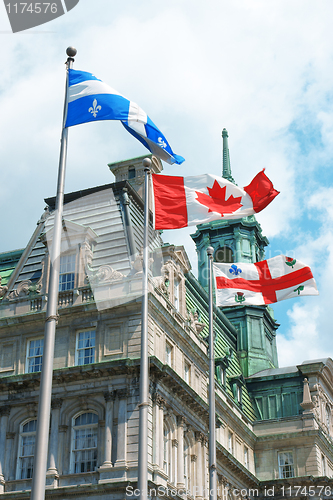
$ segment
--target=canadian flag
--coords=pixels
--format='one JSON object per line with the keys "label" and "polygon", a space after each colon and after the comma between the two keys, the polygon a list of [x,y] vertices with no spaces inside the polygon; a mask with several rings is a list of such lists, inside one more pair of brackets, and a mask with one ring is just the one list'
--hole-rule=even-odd
{"label": "canadian flag", "polygon": [[237,263],[231,264],[217,263],[213,263],[213,269],[215,278],[216,292],[216,306],[251,305],[264,305],[290,298],[307,295],[317,295],[319,294],[310,268],[298,260],[283,255],[279,255],[270,259],[254,263]]}
{"label": "canadian flag", "polygon": [[175,229],[221,219],[237,219],[257,213],[264,209],[279,193],[265,174],[263,170],[257,174],[248,186],[241,188],[221,177],[208,174],[187,177],[169,176],[158,174],[152,174],[154,206],[154,219],[155,229]]}

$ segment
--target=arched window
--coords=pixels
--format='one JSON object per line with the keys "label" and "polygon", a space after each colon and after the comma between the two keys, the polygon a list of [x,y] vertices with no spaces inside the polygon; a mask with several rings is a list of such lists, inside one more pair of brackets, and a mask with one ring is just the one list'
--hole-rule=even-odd
{"label": "arched window", "polygon": [[72,433],[73,437],[72,446],[72,469],[74,473],[80,473],[94,471],[97,465],[97,443],[98,421],[98,417],[95,413],[87,412],[73,418],[73,424]]}
{"label": "arched window", "polygon": [[170,455],[171,457],[170,448],[170,433],[169,428],[165,425],[164,424],[163,433],[163,469],[166,474],[170,477]]}
{"label": "arched window", "polygon": [[234,261],[232,248],[225,246],[223,247],[219,247],[215,252],[214,257],[214,261],[220,263],[233,263]]}
{"label": "arched window", "polygon": [[37,420],[31,420],[21,425],[20,429],[19,446],[18,458],[17,477],[19,479],[28,479],[32,478],[33,469],[33,465],[35,446],[35,440]]}

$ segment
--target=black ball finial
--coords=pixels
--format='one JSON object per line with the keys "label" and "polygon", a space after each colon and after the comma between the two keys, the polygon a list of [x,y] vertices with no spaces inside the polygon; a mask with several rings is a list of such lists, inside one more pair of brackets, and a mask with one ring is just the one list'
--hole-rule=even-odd
{"label": "black ball finial", "polygon": [[69,57],[74,57],[76,55],[77,51],[75,48],[70,46],[70,47],[67,48],[66,52]]}

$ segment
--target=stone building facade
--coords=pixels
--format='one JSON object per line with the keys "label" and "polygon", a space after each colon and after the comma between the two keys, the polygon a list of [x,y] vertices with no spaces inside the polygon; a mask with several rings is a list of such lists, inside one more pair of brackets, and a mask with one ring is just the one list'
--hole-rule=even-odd
{"label": "stone building facade", "polygon": [[[59,315],[56,334],[46,498],[66,500],[73,497],[95,500],[131,498],[137,489],[142,265],[143,180],[142,157],[109,165],[116,177],[115,183],[65,195],[59,292]],[[302,497],[294,488],[301,485],[307,496],[324,497],[332,483],[333,466],[332,417],[333,393],[333,363],[331,359],[309,361],[295,367],[279,368],[275,340],[277,324],[269,307],[214,308],[218,496],[220,500],[274,496]],[[151,272],[149,280],[149,361],[150,391],[148,427],[149,447],[148,477],[151,497],[202,500],[208,498],[208,307],[205,274],[207,246],[213,245],[215,259],[229,262],[261,260],[268,242],[254,217],[237,221],[199,225],[193,236],[198,252],[198,280],[191,271],[191,265],[183,247],[163,243],[161,234],[150,228]],[[0,487],[0,498],[27,499],[31,488],[38,399],[52,239],[54,198],[48,198],[46,209],[25,250],[0,254]],[[226,130],[224,132],[224,176],[231,177]],[[153,156],[153,171],[160,172],[163,165]]]}

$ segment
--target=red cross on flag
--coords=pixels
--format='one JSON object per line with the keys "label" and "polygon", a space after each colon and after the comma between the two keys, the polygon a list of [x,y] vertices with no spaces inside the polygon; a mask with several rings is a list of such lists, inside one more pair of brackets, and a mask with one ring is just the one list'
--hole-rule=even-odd
{"label": "red cross on flag", "polygon": [[241,188],[224,178],[208,174],[197,176],[183,177],[152,174],[154,203],[154,215],[155,229],[176,229],[222,219],[239,219],[262,211],[279,193],[262,170],[256,175],[248,186]]}
{"label": "red cross on flag", "polygon": [[272,303],[290,298],[307,295],[319,295],[310,267],[305,266],[301,261],[281,255],[270,259],[252,264],[246,263],[225,264],[217,263],[213,263],[213,267],[215,279],[216,295],[216,306],[251,305],[263,305]]}

